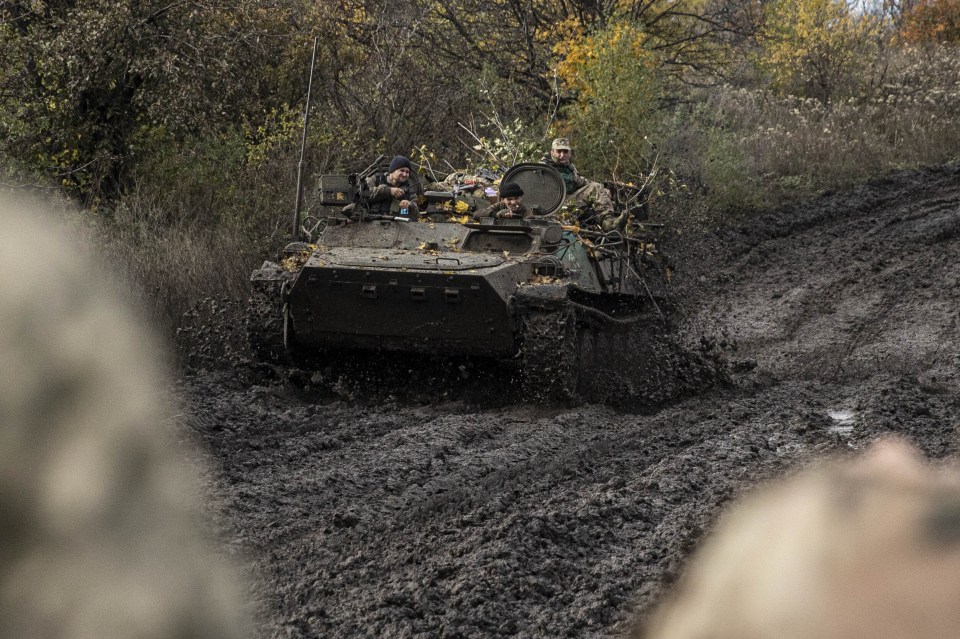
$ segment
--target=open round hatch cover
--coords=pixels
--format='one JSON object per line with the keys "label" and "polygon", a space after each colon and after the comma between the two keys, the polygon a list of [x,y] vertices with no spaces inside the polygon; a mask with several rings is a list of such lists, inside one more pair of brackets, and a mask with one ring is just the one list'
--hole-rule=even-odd
{"label": "open round hatch cover", "polygon": [[562,206],[566,195],[563,181],[558,171],[549,165],[541,163],[520,163],[509,168],[501,180],[501,185],[511,182],[518,184],[524,190],[523,203],[539,215],[546,215],[554,213]]}

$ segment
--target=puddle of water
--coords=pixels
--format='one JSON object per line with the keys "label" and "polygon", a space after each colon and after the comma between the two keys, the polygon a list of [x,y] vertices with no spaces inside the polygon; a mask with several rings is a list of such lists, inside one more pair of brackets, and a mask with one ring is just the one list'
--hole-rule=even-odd
{"label": "puddle of water", "polygon": [[844,436],[848,436],[852,434],[853,430],[853,425],[855,421],[855,413],[850,410],[832,410],[827,413],[830,418],[834,420],[834,424],[827,428],[828,432],[838,434]]}
{"label": "puddle of water", "polygon": [[851,421],[855,418],[855,413],[850,410],[838,410],[836,411],[828,411],[828,416],[834,420],[843,423]]}
{"label": "puddle of water", "polygon": [[778,456],[795,455],[803,450],[803,446],[793,443],[781,445],[775,451]]}

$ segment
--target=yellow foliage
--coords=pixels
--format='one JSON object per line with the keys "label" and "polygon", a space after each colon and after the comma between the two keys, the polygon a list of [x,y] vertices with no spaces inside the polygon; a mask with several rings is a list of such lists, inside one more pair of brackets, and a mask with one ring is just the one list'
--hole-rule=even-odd
{"label": "yellow foliage", "polygon": [[645,48],[646,35],[639,27],[623,22],[616,24],[611,28],[589,35],[583,35],[583,29],[574,18],[561,24],[560,29],[568,34],[566,38],[560,40],[553,46],[553,51],[560,59],[556,68],[557,75],[566,88],[578,91],[584,96],[590,96],[593,90],[586,78],[591,75],[592,68],[602,63],[605,53],[618,48],[624,44],[628,44],[631,63],[651,68],[657,65],[653,54]]}
{"label": "yellow foliage", "polygon": [[880,35],[883,25],[880,20],[864,14],[854,14],[844,0],[776,0],[767,6],[762,41],[762,50],[758,60],[760,66],[768,71],[777,87],[785,91],[804,90],[825,101],[829,99],[839,83],[851,74],[857,66],[868,63],[868,49],[871,41]]}
{"label": "yellow foliage", "polygon": [[299,270],[306,262],[318,247],[316,244],[308,244],[306,249],[295,252],[281,260],[280,265],[283,269],[292,272]]}
{"label": "yellow foliage", "polygon": [[900,37],[907,42],[918,43],[931,42],[960,43],[960,0],[918,0],[903,12],[900,29]]}
{"label": "yellow foliage", "polygon": [[563,20],[558,21],[549,27],[544,29],[539,32],[540,36],[544,42],[552,43],[552,49],[555,54],[565,57],[568,55],[570,46],[574,46],[582,40],[585,35],[585,28],[578,18],[571,16]]}
{"label": "yellow foliage", "polygon": [[243,130],[246,141],[247,159],[251,164],[259,164],[265,159],[271,150],[278,147],[282,142],[295,138],[300,130],[301,122],[301,115],[287,105],[279,109],[275,108],[264,114],[262,121],[255,125],[248,122],[243,124]]}

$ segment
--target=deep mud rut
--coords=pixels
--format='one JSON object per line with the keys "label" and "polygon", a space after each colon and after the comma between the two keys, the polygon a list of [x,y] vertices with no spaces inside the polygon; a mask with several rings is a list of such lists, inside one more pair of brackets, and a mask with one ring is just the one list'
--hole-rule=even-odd
{"label": "deep mud rut", "polygon": [[727,502],[765,479],[787,473],[824,455],[856,450],[883,434],[899,434],[936,459],[955,455],[960,414],[960,168],[953,166],[891,176],[860,188],[754,218],[681,247],[676,280],[683,310],[675,333],[637,358],[619,353],[617,374],[595,372],[591,402],[571,408],[528,405],[496,371],[402,369],[385,388],[383,378],[346,380],[333,371],[277,371],[238,363],[228,371],[196,371],[181,380],[184,426],[201,441],[212,462],[210,512],[227,545],[258,582],[251,595],[261,637],[572,637],[617,635],[648,613]]}

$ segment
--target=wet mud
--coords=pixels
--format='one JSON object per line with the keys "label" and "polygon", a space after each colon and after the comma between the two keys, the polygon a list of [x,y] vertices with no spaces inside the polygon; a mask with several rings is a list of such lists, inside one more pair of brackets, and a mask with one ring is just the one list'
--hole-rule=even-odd
{"label": "wet mud", "polygon": [[223,321],[186,321],[189,367],[179,382],[184,432],[200,441],[216,470],[208,479],[209,511],[227,547],[247,568],[258,584],[251,596],[259,613],[259,637],[591,637],[624,633],[661,598],[724,505],[766,479],[789,473],[826,455],[854,452],[884,434],[899,434],[936,460],[956,456],[960,411],[960,166],[897,173],[850,191],[750,217],[737,225],[675,243],[677,310],[668,322],[628,336],[611,348],[593,342],[594,362],[582,371],[583,402],[570,407],[526,403],[509,367],[486,362],[407,361],[387,354],[371,360],[341,358],[316,367],[277,367],[253,363],[245,358],[233,318],[243,304],[226,300],[212,302]]}

